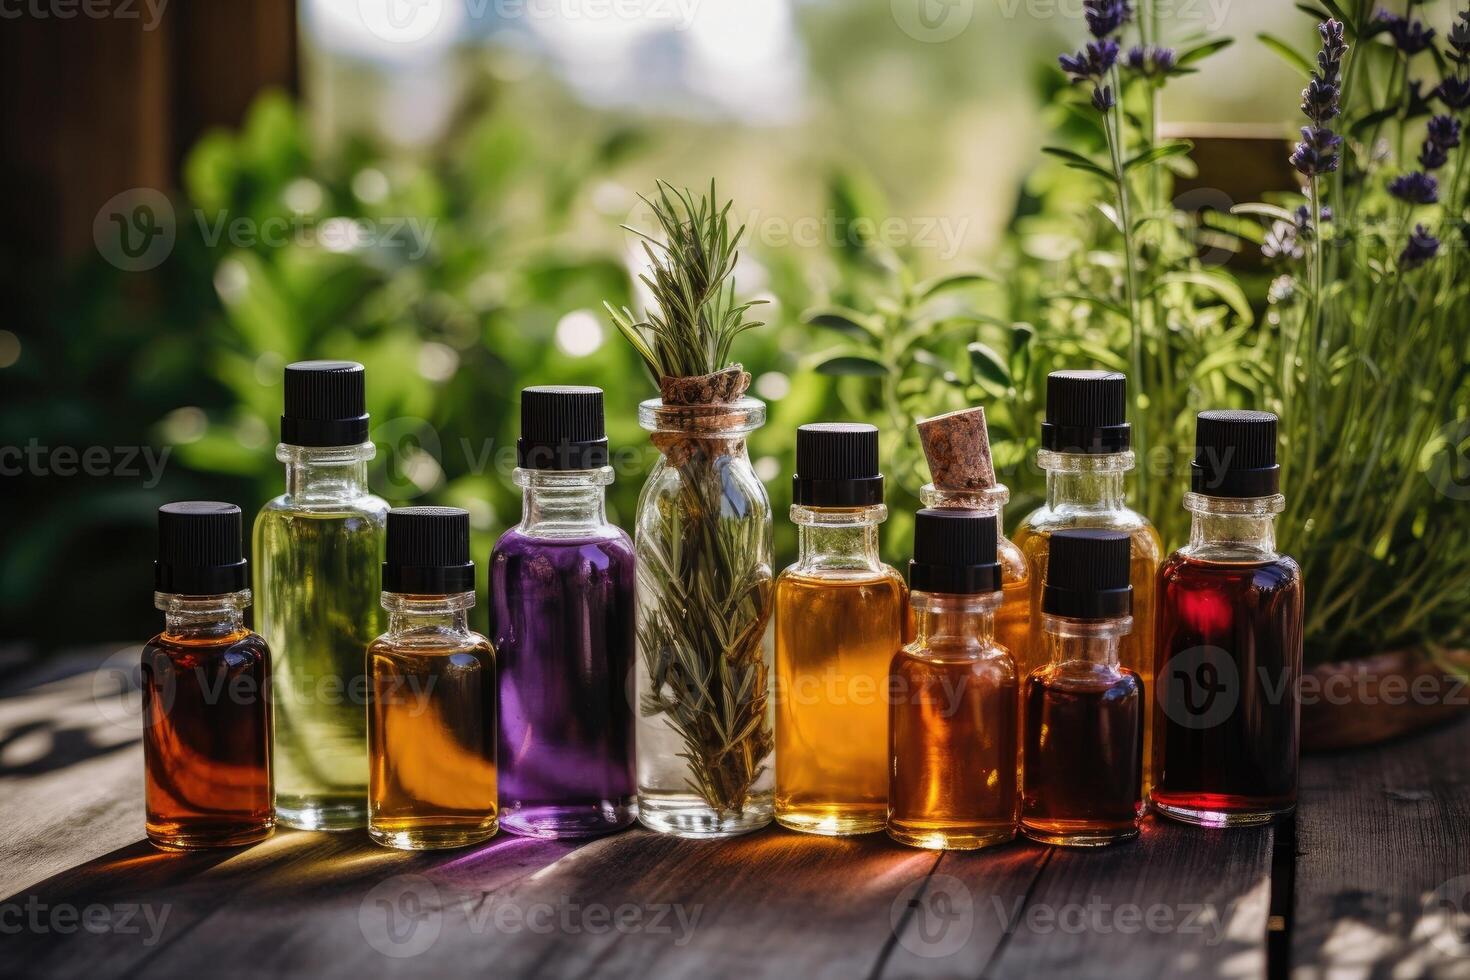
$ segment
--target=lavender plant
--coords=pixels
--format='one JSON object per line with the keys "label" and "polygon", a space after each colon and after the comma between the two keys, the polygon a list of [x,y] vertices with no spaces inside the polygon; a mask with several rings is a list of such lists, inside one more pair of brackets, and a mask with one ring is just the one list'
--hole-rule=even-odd
{"label": "lavender plant", "polygon": [[1409,645],[1442,652],[1467,640],[1466,603],[1470,598],[1470,524],[1464,517],[1465,488],[1455,477],[1469,433],[1470,382],[1465,352],[1470,346],[1470,289],[1461,281],[1465,223],[1463,117],[1470,104],[1470,9],[1459,12],[1442,48],[1437,33],[1418,16],[1424,0],[1411,0],[1401,13],[1326,0],[1301,5],[1321,17],[1317,57],[1310,62],[1277,38],[1266,41],[1308,74],[1300,106],[1308,122],[1289,159],[1305,181],[1296,200],[1237,208],[1273,221],[1263,252],[1281,268],[1269,295],[1273,373],[1257,400],[1280,415],[1289,507],[1280,523],[1284,548],[1300,558],[1313,596],[1306,627],[1309,658],[1323,660]]}

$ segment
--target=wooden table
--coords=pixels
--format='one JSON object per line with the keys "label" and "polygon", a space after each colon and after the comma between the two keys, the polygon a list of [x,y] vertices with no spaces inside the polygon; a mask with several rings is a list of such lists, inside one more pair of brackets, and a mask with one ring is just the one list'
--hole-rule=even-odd
{"label": "wooden table", "polygon": [[143,841],[141,757],[137,723],[93,653],[0,684],[0,969],[7,976],[344,976],[477,974],[491,977],[584,975],[717,977],[1092,976],[1343,977],[1470,976],[1470,724],[1460,723],[1391,746],[1304,760],[1298,822],[1272,828],[1211,832],[1149,820],[1139,841],[1092,854],[1022,843],[978,854],[925,852],[897,846],[879,835],[847,840],[816,838],[773,828],[735,840],[696,843],[637,830],[590,842],[553,842],[502,835],[483,848],[436,854],[399,853],[376,847],[363,835],[286,832],[243,852],[162,854]]}

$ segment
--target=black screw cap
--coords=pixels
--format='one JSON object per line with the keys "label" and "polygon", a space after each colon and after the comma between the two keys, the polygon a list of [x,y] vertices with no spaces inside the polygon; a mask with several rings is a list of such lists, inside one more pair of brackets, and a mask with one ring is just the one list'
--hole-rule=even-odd
{"label": "black screw cap", "polygon": [[247,563],[242,553],[242,518],[240,508],[233,504],[209,501],[188,501],[166,504],[158,509],[158,556],[155,565],[155,591],[171,594],[205,596],[238,592],[248,587]]}

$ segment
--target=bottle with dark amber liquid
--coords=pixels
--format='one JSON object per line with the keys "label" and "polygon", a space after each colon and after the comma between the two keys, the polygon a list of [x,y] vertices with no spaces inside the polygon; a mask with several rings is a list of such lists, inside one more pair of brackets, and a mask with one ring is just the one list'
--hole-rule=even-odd
{"label": "bottle with dark amber liquid", "polygon": [[460,847],[484,841],[497,832],[496,677],[493,649],[488,639],[468,628],[468,611],[475,602],[474,564],[470,559],[468,511],[444,506],[390,509],[387,516],[387,558],[382,567],[382,604],[389,614],[388,630],[368,646],[368,828],[371,839],[387,847],[410,850]]}
{"label": "bottle with dark amber liquid", "polygon": [[1212,411],[1198,415],[1195,458],[1185,505],[1193,514],[1190,542],[1160,567],[1156,645],[1159,655],[1153,806],[1161,815],[1209,827],[1260,824],[1292,811],[1296,805],[1299,744],[1299,698],[1303,629],[1303,584],[1297,563],[1275,550],[1274,521],[1283,506],[1276,455],[1276,416],[1264,412]]}
{"label": "bottle with dark amber liquid", "polygon": [[1021,828],[1025,836],[1047,843],[1078,847],[1101,846],[1136,837],[1143,808],[1143,723],[1147,712],[1143,679],[1119,662],[1120,640],[1131,631],[1130,538],[1126,533],[1100,530],[1060,530],[1051,535],[1043,600],[1043,642],[1051,662],[1028,677],[1025,697],[1024,776]]}
{"label": "bottle with dark amber liquid", "polygon": [[271,835],[274,824],[271,754],[271,713],[267,687],[271,657],[264,639],[244,626],[244,612],[250,603],[249,577],[241,546],[242,514],[236,505],[214,502],[179,502],[159,509],[159,546],[155,572],[155,606],[166,613],[165,630],[146,644],[142,654],[142,691],[146,829],[150,842],[165,849],[232,847],[255,843]]}
{"label": "bottle with dark amber liquid", "polygon": [[887,831],[898,842],[931,849],[974,849],[1007,842],[1015,837],[1018,812],[1018,685],[1015,665],[1009,652],[995,641],[995,615],[1001,604],[1002,572],[997,556],[996,516],[968,510],[924,509],[916,514],[914,558],[910,565],[911,603],[915,618],[915,640],[897,652],[890,673],[890,777]]}

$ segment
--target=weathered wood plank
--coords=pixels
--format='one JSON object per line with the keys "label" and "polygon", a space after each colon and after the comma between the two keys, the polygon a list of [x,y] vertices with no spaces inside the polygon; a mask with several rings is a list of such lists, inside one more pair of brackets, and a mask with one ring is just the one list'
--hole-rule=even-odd
{"label": "weathered wood plank", "polygon": [[1304,758],[1303,762],[1292,942],[1292,973],[1299,980],[1333,977],[1421,976],[1470,977],[1470,722],[1461,722],[1384,746]]}

